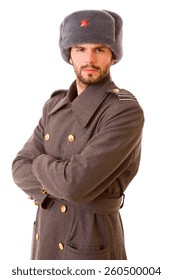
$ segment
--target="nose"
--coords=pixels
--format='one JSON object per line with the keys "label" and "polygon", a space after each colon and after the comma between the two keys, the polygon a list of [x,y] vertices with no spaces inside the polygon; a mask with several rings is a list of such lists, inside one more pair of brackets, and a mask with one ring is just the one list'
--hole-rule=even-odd
{"label": "nose", "polygon": [[95,55],[93,51],[94,50],[88,49],[86,52],[86,57],[85,57],[87,65],[88,64],[94,64],[96,59],[95,60]]}

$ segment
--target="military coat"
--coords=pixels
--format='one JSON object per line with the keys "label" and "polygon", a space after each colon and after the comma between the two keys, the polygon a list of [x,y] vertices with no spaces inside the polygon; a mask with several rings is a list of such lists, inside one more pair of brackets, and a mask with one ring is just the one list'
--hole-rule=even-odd
{"label": "military coat", "polygon": [[129,92],[123,89],[118,89],[108,74],[101,82],[88,86],[78,97],[75,80],[68,90],[59,90],[53,93],[50,99],[45,103],[42,116],[32,135],[19,152],[13,162],[12,168],[14,181],[34,202],[38,207],[36,218],[33,228],[32,259],[39,260],[104,260],[115,259],[119,260],[126,259],[126,254],[123,229],[119,210],[121,206],[124,192],[138,170],[140,160],[142,131],[144,120],[143,110],[134,96]]}

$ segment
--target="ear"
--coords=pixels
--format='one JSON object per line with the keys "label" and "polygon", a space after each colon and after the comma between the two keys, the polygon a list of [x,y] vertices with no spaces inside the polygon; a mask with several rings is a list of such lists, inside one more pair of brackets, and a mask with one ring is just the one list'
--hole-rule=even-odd
{"label": "ear", "polygon": [[69,60],[70,64],[73,64],[71,57],[70,58]]}
{"label": "ear", "polygon": [[112,51],[112,56],[111,63],[112,65],[115,64],[116,60],[114,53]]}

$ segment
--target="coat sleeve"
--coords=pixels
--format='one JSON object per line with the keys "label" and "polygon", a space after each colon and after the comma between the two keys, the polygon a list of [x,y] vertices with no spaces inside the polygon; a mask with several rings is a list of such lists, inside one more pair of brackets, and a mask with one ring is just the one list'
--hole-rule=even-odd
{"label": "coat sleeve", "polygon": [[[32,171],[32,161],[40,155],[45,153],[44,147],[43,144],[43,119],[41,119],[38,125],[35,129],[32,136],[30,138],[26,143],[23,148],[17,155],[12,164],[12,173],[14,181],[20,188],[28,194],[29,198],[34,199],[35,203],[41,205],[45,198],[45,196],[41,191],[41,184],[36,178]],[[32,151],[30,148],[31,144],[32,146]]]}
{"label": "coat sleeve", "polygon": [[[35,176],[32,171],[32,166],[33,160],[39,156],[40,155],[45,153],[44,144],[44,133],[45,117],[47,113],[48,108],[52,102],[50,98],[45,104],[43,108],[43,113],[42,117],[39,122],[32,135],[23,147],[18,153],[13,161],[12,166],[12,173],[13,179],[16,185],[22,189],[29,197],[31,199],[33,199],[36,205],[43,205],[46,197],[48,196],[42,188],[42,186],[40,182]],[[59,95],[57,99],[60,99]],[[54,92],[52,96],[54,96]]]}
{"label": "coat sleeve", "polygon": [[142,110],[137,102],[127,102],[126,105],[120,106],[119,112],[112,113],[113,110],[108,111],[107,116],[102,123],[102,124],[98,133],[90,139],[83,151],[79,154],[73,155],[70,161],[63,161],[46,154],[42,154],[35,158],[32,164],[32,172],[40,183],[45,187],[46,191],[55,197],[79,203],[85,203],[89,202],[98,196],[121,174],[127,169],[134,157],[134,153],[140,148],[141,136],[144,119]]}

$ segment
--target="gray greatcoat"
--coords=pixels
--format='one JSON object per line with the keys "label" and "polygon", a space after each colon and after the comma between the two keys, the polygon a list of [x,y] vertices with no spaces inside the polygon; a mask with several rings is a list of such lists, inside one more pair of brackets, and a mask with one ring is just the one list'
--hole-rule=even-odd
{"label": "gray greatcoat", "polygon": [[123,198],[123,193],[137,172],[140,160],[142,127],[144,122],[143,112],[135,97],[126,90],[117,88],[108,75],[101,82],[89,86],[77,97],[76,82],[74,82],[68,90],[61,90],[54,92],[43,108],[43,114],[33,134],[15,158],[13,164],[13,177],[16,184],[31,197],[38,207],[36,219],[34,223],[32,251],[32,259],[43,260],[79,260],[126,259],[123,229],[119,211]]}

